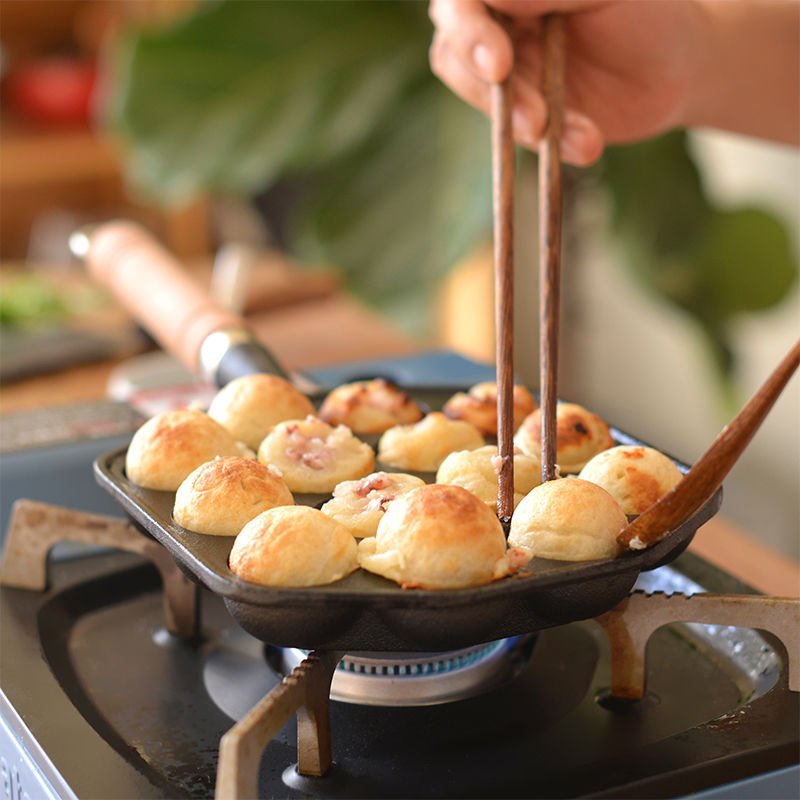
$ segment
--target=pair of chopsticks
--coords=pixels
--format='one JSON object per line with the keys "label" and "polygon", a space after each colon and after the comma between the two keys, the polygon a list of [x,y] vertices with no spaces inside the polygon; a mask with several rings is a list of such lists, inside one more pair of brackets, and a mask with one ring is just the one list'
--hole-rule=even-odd
{"label": "pair of chopsticks", "polygon": [[[557,402],[562,202],[560,150],[564,86],[564,39],[563,18],[556,13],[543,17],[541,32],[542,71],[540,88],[547,110],[547,120],[539,148],[540,392],[542,435],[541,467],[543,483],[556,478],[556,406]],[[514,481],[513,470],[513,263],[514,147],[511,120],[512,100],[509,81],[492,86],[491,107],[494,217],[494,242],[498,440],[499,461],[497,510],[500,521],[507,526],[513,512]],[[656,543],[697,511],[716,491],[766,417],[781,392],[800,365],[800,343],[799,339],[743,408],[724,429],[673,490],[622,529],[616,540],[627,549],[640,549]]]}
{"label": "pair of chopsticks", "polygon": [[[540,282],[540,404],[542,414],[542,482],[556,478],[556,408],[557,394],[562,200],[560,150],[564,77],[563,18],[552,13],[542,19],[542,72],[540,88],[547,108],[547,121],[539,149],[539,248]],[[513,390],[514,386],[513,323],[513,226],[515,158],[511,111],[513,103],[509,80],[493,85],[491,91],[492,162],[493,176],[496,354],[499,469],[497,511],[502,524],[507,525],[513,512],[514,481],[513,472]]]}

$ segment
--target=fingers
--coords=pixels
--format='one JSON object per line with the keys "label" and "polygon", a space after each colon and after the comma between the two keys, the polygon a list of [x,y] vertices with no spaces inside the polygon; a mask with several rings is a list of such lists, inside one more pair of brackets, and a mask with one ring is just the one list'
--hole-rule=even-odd
{"label": "fingers", "polygon": [[[490,107],[490,84],[476,77],[438,32],[434,37],[430,52],[431,70],[451,89],[464,100],[488,115]],[[529,76],[512,75],[511,86],[513,101],[512,119],[515,141],[532,150],[538,149],[546,119],[546,108],[540,93],[533,88],[535,84]],[[597,161],[603,151],[604,139],[599,127],[589,118],[575,110],[567,110],[564,115],[561,148],[562,160],[576,166],[587,166]]]}
{"label": "fingers", "polygon": [[429,15],[435,26],[437,33],[447,44],[450,49],[462,62],[466,69],[478,79],[489,82],[501,82],[509,76],[513,62],[513,50],[510,38],[504,29],[491,15],[486,5],[480,0],[430,0]]}
{"label": "fingers", "polygon": [[595,163],[601,157],[604,147],[604,136],[595,122],[588,117],[576,111],[568,109],[564,115],[561,142],[561,161],[577,166],[588,166]]}
{"label": "fingers", "polygon": [[[434,38],[430,53],[431,70],[460,97],[488,115],[490,108],[490,90],[491,84],[476,77],[459,56],[450,48],[449,43],[437,33]],[[519,143],[534,149],[538,143],[545,117],[545,110],[542,98],[525,83],[512,78],[511,91],[514,99],[513,114],[514,137]]]}
{"label": "fingers", "polygon": [[463,60],[454,53],[444,38],[437,32],[434,36],[429,55],[432,72],[460,97],[488,115],[489,109],[489,83],[479,79],[466,67]]}

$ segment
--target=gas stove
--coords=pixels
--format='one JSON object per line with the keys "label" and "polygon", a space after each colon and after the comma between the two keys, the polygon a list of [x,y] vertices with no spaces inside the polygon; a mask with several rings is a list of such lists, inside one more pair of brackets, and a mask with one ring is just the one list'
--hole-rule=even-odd
{"label": "gas stove", "polygon": [[[777,639],[741,627],[675,624],[658,629],[648,645],[647,694],[639,701],[614,699],[608,641],[600,626],[589,620],[518,638],[442,654],[347,654],[335,669],[330,714],[333,765],[321,778],[299,775],[296,724],[290,719],[266,747],[257,777],[258,797],[679,797],[726,783],[729,798],[753,779],[761,781],[754,797],[792,797],[796,789],[800,702],[786,686],[785,652]],[[307,654],[270,647],[248,635],[232,621],[218,596],[202,591],[200,634],[185,640],[166,630],[159,572],[138,556],[102,550],[59,560],[50,566],[50,588],[44,593],[6,587],[0,589],[2,698],[2,768],[8,797],[79,798],[213,797],[217,783],[220,740],[265,695],[281,685]],[[674,564],[645,575],[643,589],[691,594],[701,588],[744,593],[747,588],[689,553]]]}
{"label": "gas stove", "polygon": [[[641,625],[659,628],[649,638],[645,673],[618,671],[617,648],[631,647],[641,632],[616,614],[444,653],[314,653],[278,648],[254,639],[236,624],[217,595],[195,588],[159,554],[161,546],[120,520],[105,523],[90,515],[82,528],[68,510],[29,508],[39,527],[16,539],[32,546],[43,531],[46,549],[69,528],[69,538],[91,541],[98,530],[107,530],[93,545],[61,550],[49,565],[46,589],[12,588],[7,573],[0,591],[0,759],[4,796],[16,798],[192,798],[252,796],[267,798],[612,797],[797,797],[800,771],[800,695],[788,689],[788,653],[778,637],[757,631],[746,614],[709,625],[682,621],[697,618],[696,609],[684,614],[685,596],[706,591],[751,596],[749,588],[690,553],[642,577],[626,605],[643,607],[631,619]],[[242,792],[221,743],[249,727],[269,743],[254,756],[254,792]],[[317,698],[295,719],[290,695],[312,675]],[[124,553],[107,547],[126,526],[133,533]],[[22,584],[44,584],[44,574],[31,569]],[[481,379],[477,374],[454,379],[461,384]],[[76,506],[92,505],[76,495]],[[637,679],[646,687],[639,697]]]}

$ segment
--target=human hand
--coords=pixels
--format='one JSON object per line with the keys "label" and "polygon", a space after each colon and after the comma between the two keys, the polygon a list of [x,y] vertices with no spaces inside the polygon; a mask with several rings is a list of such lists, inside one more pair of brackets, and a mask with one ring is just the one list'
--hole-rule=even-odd
{"label": "human hand", "polygon": [[[546,109],[540,91],[540,24],[542,15],[556,11],[565,15],[565,104],[561,150],[563,160],[576,165],[588,165],[599,159],[605,144],[632,141],[660,133],[685,121],[704,19],[700,4],[691,0],[511,0],[431,0],[429,13],[436,29],[430,55],[433,72],[461,97],[488,114],[491,84],[511,76],[514,134],[518,143],[536,150],[544,128]],[[505,15],[505,26],[492,16],[492,10]]]}

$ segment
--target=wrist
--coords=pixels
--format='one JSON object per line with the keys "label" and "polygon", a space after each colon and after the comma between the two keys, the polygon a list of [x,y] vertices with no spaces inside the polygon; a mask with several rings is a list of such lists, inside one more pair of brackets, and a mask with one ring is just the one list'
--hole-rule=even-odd
{"label": "wrist", "polygon": [[683,127],[711,127],[788,143],[800,144],[800,4],[791,0],[700,0],[696,4],[689,86],[682,115]]}

